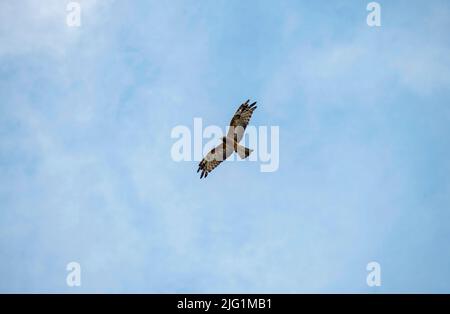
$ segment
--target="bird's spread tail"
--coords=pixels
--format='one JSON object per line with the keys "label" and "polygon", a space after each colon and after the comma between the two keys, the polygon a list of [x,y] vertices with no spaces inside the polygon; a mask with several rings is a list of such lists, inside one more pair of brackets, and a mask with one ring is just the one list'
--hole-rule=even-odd
{"label": "bird's spread tail", "polygon": [[253,151],[254,150],[245,147],[238,144],[237,143],[236,149],[237,150],[235,150],[241,159],[244,159],[248,157]]}

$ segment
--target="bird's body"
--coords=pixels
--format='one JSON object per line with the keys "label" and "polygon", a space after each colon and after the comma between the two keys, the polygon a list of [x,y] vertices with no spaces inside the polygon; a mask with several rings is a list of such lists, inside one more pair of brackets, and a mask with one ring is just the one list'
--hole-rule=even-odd
{"label": "bird's body", "polygon": [[255,102],[249,105],[249,100],[248,100],[240,106],[233,117],[230,123],[230,128],[227,134],[227,136],[222,138],[222,142],[216,147],[211,150],[202,160],[199,164],[198,172],[202,170],[200,178],[207,177],[208,173],[212,171],[216,167],[223,161],[229,157],[235,151],[243,159],[249,156],[253,150],[245,147],[239,144],[243,137],[246,128],[254,111],[257,107]]}

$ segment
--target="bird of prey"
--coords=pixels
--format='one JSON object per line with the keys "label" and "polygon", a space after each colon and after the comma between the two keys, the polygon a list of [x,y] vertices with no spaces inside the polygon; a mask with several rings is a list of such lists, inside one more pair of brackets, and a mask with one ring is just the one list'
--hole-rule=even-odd
{"label": "bird of prey", "polygon": [[200,179],[204,177],[206,178],[211,171],[215,168],[223,161],[229,157],[233,152],[237,152],[241,159],[247,158],[253,150],[245,147],[239,144],[243,137],[246,128],[250,120],[254,110],[257,109],[256,102],[249,104],[250,100],[247,100],[245,103],[241,104],[231,120],[229,130],[226,136],[222,138],[222,142],[208,153],[199,164],[199,167],[197,173],[201,170],[201,174]]}

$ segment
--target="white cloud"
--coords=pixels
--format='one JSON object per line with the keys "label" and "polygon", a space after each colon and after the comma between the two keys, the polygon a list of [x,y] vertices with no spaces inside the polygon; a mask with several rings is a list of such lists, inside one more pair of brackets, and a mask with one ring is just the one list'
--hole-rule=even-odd
{"label": "white cloud", "polygon": [[0,57],[7,55],[12,55],[37,54],[41,53],[56,56],[64,56],[67,47],[74,44],[78,41],[80,34],[100,19],[104,9],[110,4],[112,0],[103,1],[93,0],[79,0],[84,27],[76,28],[67,27],[66,20],[67,13],[66,6],[69,1],[53,0],[24,0],[22,1],[2,1],[0,4]]}

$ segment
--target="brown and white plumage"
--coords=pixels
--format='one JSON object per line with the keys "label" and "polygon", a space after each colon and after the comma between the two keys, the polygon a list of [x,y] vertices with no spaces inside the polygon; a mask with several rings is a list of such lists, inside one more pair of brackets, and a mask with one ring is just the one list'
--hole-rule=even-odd
{"label": "brown and white plumage", "polygon": [[225,160],[232,154],[234,150],[233,145],[231,142],[225,140],[220,144],[211,150],[203,159],[199,164],[198,172],[202,170],[200,178],[207,177],[208,173],[218,166],[221,162]]}
{"label": "brown and white plumage", "polygon": [[248,100],[240,106],[234,115],[230,123],[230,128],[227,135],[228,138],[234,138],[236,142],[240,142],[242,139],[246,128],[251,118],[254,111],[257,107],[255,102],[249,105],[250,100]]}
{"label": "brown and white plumage", "polygon": [[241,158],[245,158],[249,156],[252,150],[238,144],[243,137],[246,128],[254,111],[257,107],[255,102],[249,105],[249,100],[248,100],[240,106],[234,115],[230,123],[230,128],[226,137],[223,138],[221,144],[211,150],[202,160],[199,164],[197,172],[202,171],[200,178],[205,177],[223,161],[229,157],[233,152],[237,152]]}

